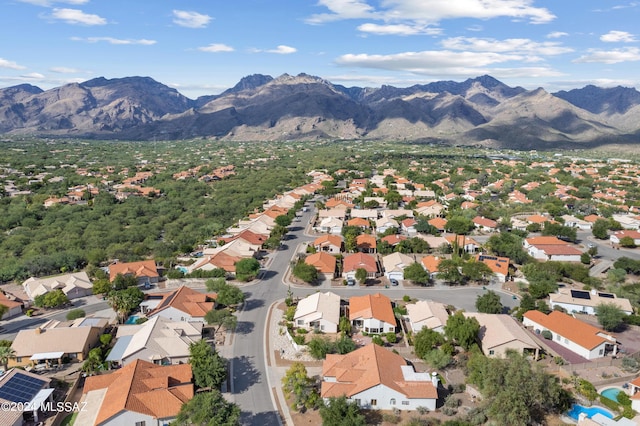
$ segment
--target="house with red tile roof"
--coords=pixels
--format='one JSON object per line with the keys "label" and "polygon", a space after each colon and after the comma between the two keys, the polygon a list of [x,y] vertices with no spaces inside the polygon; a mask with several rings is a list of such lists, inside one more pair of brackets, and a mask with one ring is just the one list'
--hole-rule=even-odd
{"label": "house with red tile roof", "polygon": [[442,259],[442,258],[435,256],[431,255],[427,255],[422,258],[421,262],[424,267],[430,275],[431,279],[434,279],[437,275],[439,271],[438,267]]}
{"label": "house with red tile roof", "polygon": [[323,364],[322,373],[321,396],[326,402],[327,398],[345,396],[350,401],[365,409],[380,409],[387,410],[396,409],[413,411],[420,407],[425,407],[431,411],[435,410],[438,397],[438,380],[435,373],[418,373],[403,357],[375,344],[370,344],[345,355],[328,354]]}
{"label": "house with red tile roof", "polygon": [[640,376],[629,383],[629,390],[631,395],[630,397],[632,404],[632,409],[636,411],[640,411]]}
{"label": "house with red tile roof", "polygon": [[397,322],[395,317],[390,299],[386,296],[378,293],[361,296],[355,296],[350,298],[349,303],[349,319],[354,326],[360,329],[364,332],[372,334],[377,334],[391,332],[395,332]]}
{"label": "house with red tile roof", "polygon": [[632,239],[635,245],[640,245],[640,231],[634,230],[624,230],[620,231],[617,231],[610,235],[609,239],[610,239],[611,243],[616,244],[620,244],[620,242],[623,238],[627,237]]}
{"label": "house with red tile roof", "polygon": [[356,270],[362,268],[366,270],[368,278],[377,278],[380,274],[380,266],[376,258],[370,254],[362,253],[353,253],[344,257],[343,262],[343,278],[355,278],[355,274]]}
{"label": "house with red tile roof", "polygon": [[497,221],[492,220],[481,216],[477,216],[472,219],[476,229],[487,232],[492,232],[497,230],[498,225]]}
{"label": "house with red tile roof", "polygon": [[403,235],[395,234],[391,234],[393,235],[388,235],[380,239],[381,242],[385,242],[389,244],[390,246],[394,247],[402,241],[407,240],[407,237]]}
{"label": "house with red tile roof", "polygon": [[429,224],[435,227],[438,232],[444,232],[447,222],[447,220],[443,218],[439,217],[436,217],[429,220],[428,221]]}
{"label": "house with red tile roof", "polygon": [[485,264],[490,268],[494,275],[499,281],[504,282],[506,281],[509,274],[509,266],[510,260],[509,258],[483,254],[476,255],[476,260]]}
{"label": "house with red tile roof", "polygon": [[354,217],[356,218],[349,219],[347,222],[347,226],[353,226],[358,227],[362,229],[366,229],[371,228],[371,224],[370,224],[369,220],[361,217]]}
{"label": "house with red tile roof", "polygon": [[217,269],[224,269],[227,273],[234,274],[235,272],[235,264],[243,258],[233,255],[226,251],[218,251],[216,253],[204,256],[193,264],[188,269],[189,273],[190,273],[196,270],[202,270],[207,271]]}
{"label": "house with red tile roof", "polygon": [[119,274],[124,276],[131,275],[136,277],[139,284],[156,283],[159,281],[159,274],[154,260],[144,260],[146,261],[116,263],[109,266],[109,274],[110,280],[112,283]]}
{"label": "house with red tile roof", "polygon": [[330,280],[336,277],[336,266],[337,262],[336,257],[326,252],[317,252],[306,257],[304,260],[305,263],[313,266],[318,270],[318,274],[325,278]]}
{"label": "house with red tile roof", "polygon": [[377,243],[376,239],[373,235],[369,234],[361,234],[356,237],[356,246],[358,251],[365,253],[376,253],[377,247]]}
{"label": "house with red tile roof", "polygon": [[169,293],[160,294],[156,293],[148,295],[146,299],[140,305],[142,311],[148,318],[152,318],[156,316],[161,316],[172,321],[204,322],[204,318],[207,312],[215,308],[216,293],[210,294],[201,293],[186,286],[182,286],[177,289]]}
{"label": "house with red tile roof", "polygon": [[194,396],[193,374],[189,364],[162,366],[141,360],[136,360],[126,366],[107,374],[87,377],[83,390],[83,400],[86,404],[85,409],[80,412],[75,421],[77,425],[120,425],[127,424],[146,425],[167,424],[176,418],[180,408]]}
{"label": "house with red tile roof", "polygon": [[458,247],[467,253],[473,253],[477,251],[480,247],[479,243],[472,238],[464,235],[458,235],[456,240],[456,235],[452,235],[444,235],[444,238],[452,245],[457,242]]}
{"label": "house with red tile roof", "polygon": [[551,331],[553,342],[588,360],[604,357],[611,352],[615,355],[617,352],[617,344],[614,336],[601,329],[581,321],[570,315],[554,310],[548,315],[538,311],[533,310],[525,313],[523,317],[523,325],[526,327],[531,327],[536,334],[540,334],[545,330]]}
{"label": "house with red tile roof", "polygon": [[408,233],[406,234],[412,235],[416,233],[415,224],[416,226],[417,222],[414,218],[407,218],[401,221],[401,227],[402,231]]}
{"label": "house with red tile roof", "polygon": [[569,243],[552,236],[540,236],[525,239],[523,242],[524,249],[533,257],[539,260],[552,261],[580,262],[580,258],[583,253]]}
{"label": "house with red tile roof", "polygon": [[18,315],[22,313],[23,303],[15,297],[11,295],[8,295],[0,290],[0,305],[6,306],[7,310],[4,314],[0,319],[7,319]]}
{"label": "house with red tile roof", "polygon": [[343,241],[341,235],[324,235],[317,238],[313,241],[312,246],[319,252],[321,251],[329,253],[336,254],[340,253],[342,250]]}

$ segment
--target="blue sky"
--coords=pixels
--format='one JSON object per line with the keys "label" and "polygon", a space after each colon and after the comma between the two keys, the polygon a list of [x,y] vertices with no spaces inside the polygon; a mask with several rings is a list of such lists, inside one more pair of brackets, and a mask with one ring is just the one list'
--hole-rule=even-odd
{"label": "blue sky", "polygon": [[234,85],[244,76],[256,73],[272,75],[307,73],[347,86],[376,87],[386,84],[401,87],[441,80],[460,81],[487,73],[510,85],[533,89],[541,86],[550,91],[583,87],[587,85],[640,87],[640,1],[622,0],[232,0],[0,0],[0,88],[29,82],[44,89],[98,77],[149,76],[191,98],[207,94],[216,94]]}

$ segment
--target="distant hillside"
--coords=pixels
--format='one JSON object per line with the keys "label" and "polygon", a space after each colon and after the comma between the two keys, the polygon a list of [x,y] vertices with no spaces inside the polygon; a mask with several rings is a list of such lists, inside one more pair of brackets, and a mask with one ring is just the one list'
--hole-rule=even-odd
{"label": "distant hillside", "polygon": [[477,145],[523,149],[579,148],[611,143],[636,143],[640,134],[640,93],[632,88],[600,88],[593,86],[550,94],[541,88],[529,91],[519,87],[510,87],[490,76],[482,76],[461,82],[443,81],[403,88],[384,86],[377,88],[344,87],[308,74],[293,76],[286,74],[276,77],[255,74],[243,78],[233,87],[218,95],[204,96],[194,100],[188,99],[175,90],[148,77],[129,77],[117,79],[96,78],[82,83],[73,83],[45,91],[29,84],[0,89],[0,133],[11,135],[26,134],[30,135],[143,140],[211,137],[226,140],[291,140],[346,139],[426,140],[441,143]]}

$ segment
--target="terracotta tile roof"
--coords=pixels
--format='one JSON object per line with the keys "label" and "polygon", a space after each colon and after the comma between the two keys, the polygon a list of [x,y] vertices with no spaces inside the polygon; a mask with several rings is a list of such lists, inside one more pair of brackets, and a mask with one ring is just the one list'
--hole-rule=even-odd
{"label": "terracotta tile roof", "polygon": [[0,291],[0,305],[6,306],[6,307],[10,309],[23,306],[23,303],[17,300],[8,298],[5,293]]}
{"label": "terracotta tile roof", "polygon": [[525,240],[527,244],[535,246],[546,245],[568,245],[568,243],[561,240],[556,237],[552,236],[540,236],[536,237],[528,238]]}
{"label": "terracotta tile roof", "polygon": [[479,206],[477,205],[479,204],[468,201],[464,201],[461,205],[461,209],[473,209],[477,207]]}
{"label": "terracotta tile roof", "polygon": [[[474,245],[479,245],[475,240],[470,237],[462,235],[458,235],[457,242],[459,246]],[[456,240],[456,236],[454,235],[448,235],[444,237],[451,244],[453,244]]]}
{"label": "terracotta tile roof", "polygon": [[368,249],[375,249],[377,246],[376,238],[373,236],[369,234],[361,234],[356,237],[356,243],[357,247]]}
{"label": "terracotta tile roof", "polygon": [[159,277],[157,270],[155,260],[147,260],[145,261],[121,263],[116,263],[109,266],[110,281],[114,280],[118,274],[126,275],[131,273],[137,277]]}
{"label": "terracotta tile roof", "polygon": [[553,244],[548,245],[541,245],[540,248],[547,255],[580,255],[583,253],[574,247],[572,247],[566,244],[559,244],[557,245]]}
{"label": "terracotta tile roof", "polygon": [[331,245],[335,246],[339,248],[342,246],[342,237],[337,235],[324,235],[315,239],[313,243],[313,246],[322,246]]}
{"label": "terracotta tile roof", "polygon": [[376,293],[372,295],[359,296],[351,297],[349,301],[349,319],[352,320],[360,318],[364,319],[373,318],[383,321],[389,324],[396,324],[396,320],[391,303],[391,300],[386,296],[379,293]]}
{"label": "terracotta tile roof", "polygon": [[430,255],[429,255],[422,258],[422,263],[428,272],[432,274],[438,272],[438,268],[442,258]]}
{"label": "terracotta tile roof", "polygon": [[242,239],[248,242],[249,244],[261,246],[269,237],[269,235],[255,233],[249,230],[243,230],[238,234],[232,237],[228,238],[221,238],[221,240],[227,243],[232,241],[236,239]]}
{"label": "terracotta tile roof", "polygon": [[584,219],[584,220],[591,223],[595,223],[596,221],[600,219],[604,219],[604,218],[594,214],[583,217],[585,218]]}
{"label": "terracotta tile roof", "polygon": [[393,234],[392,235],[388,235],[382,238],[381,237],[381,241],[386,241],[389,245],[394,246],[403,241],[407,239],[407,237],[403,235]]}
{"label": "terracotta tile roof", "polygon": [[346,256],[343,261],[343,268],[344,272],[349,272],[354,271],[359,268],[363,268],[369,272],[379,272],[378,265],[376,260],[373,256],[363,253],[355,253]]}
{"label": "terracotta tile roof", "polygon": [[403,367],[411,369],[403,357],[375,344],[371,344],[345,355],[328,354],[323,364],[322,376],[335,378],[336,382],[323,381],[321,387],[321,394],[322,398],[337,397],[344,395],[349,398],[362,392],[377,386],[383,385],[404,395],[408,398],[419,398],[430,399],[437,398],[437,391],[430,380],[407,380],[403,373]]}
{"label": "terracotta tile roof", "polygon": [[447,225],[447,220],[443,218],[437,217],[432,219],[431,219],[427,222],[438,230],[445,229],[446,223]]}
{"label": "terracotta tile roof", "polygon": [[347,225],[350,226],[366,227],[370,227],[370,224],[368,220],[363,218],[354,218],[347,221]]}
{"label": "terracotta tile roof", "polygon": [[525,218],[526,221],[532,223],[542,223],[546,222],[550,220],[548,217],[540,215],[532,215]]}
{"label": "terracotta tile roof", "polygon": [[601,335],[608,335],[604,330],[600,329],[559,311],[552,311],[548,316],[539,311],[532,310],[525,313],[524,317],[557,334],[585,348],[590,350],[603,343],[611,341]]}
{"label": "terracotta tile roof", "polygon": [[481,262],[487,265],[492,271],[492,272],[501,274],[506,277],[508,274],[508,269],[510,260],[506,257],[493,256],[480,254],[476,256],[476,260]]}
{"label": "terracotta tile roof", "polygon": [[194,265],[193,269],[195,270],[201,268],[207,264],[211,264],[217,268],[221,268],[228,272],[235,272],[235,264],[242,258],[240,257],[231,255],[223,250],[210,256],[206,256],[196,264]]}
{"label": "terracotta tile roof", "polygon": [[492,228],[496,228],[497,226],[497,222],[493,220],[484,217],[478,216],[476,216],[476,217],[472,219],[473,223],[484,227]]}
{"label": "terracotta tile roof", "polygon": [[207,294],[198,292],[186,286],[182,286],[170,293],[163,294],[163,298],[156,308],[147,314],[149,318],[168,308],[172,307],[193,317],[204,317],[208,311],[212,310],[215,306],[216,294]]}
{"label": "terracotta tile roof", "polygon": [[191,382],[193,375],[189,364],[162,366],[141,360],[136,360],[126,366],[109,374],[88,377],[85,382],[83,393],[94,391],[106,388],[106,393],[96,418],[96,425],[106,421],[116,415],[125,411],[131,411],[151,416],[158,419],[175,417],[183,404],[189,401],[194,396],[194,388]]}
{"label": "terracotta tile roof", "polygon": [[336,269],[336,258],[333,256],[325,252],[319,252],[314,254],[310,255],[305,258],[305,263],[312,265],[321,273],[335,273]]}
{"label": "terracotta tile roof", "polygon": [[349,208],[354,207],[354,204],[346,200],[342,199],[330,198],[325,204],[325,208],[330,208],[338,206],[343,206]]}
{"label": "terracotta tile roof", "polygon": [[635,240],[640,239],[640,232],[636,230],[624,230],[620,231],[616,231],[613,235],[614,235],[619,239],[621,239],[625,237],[629,237]]}

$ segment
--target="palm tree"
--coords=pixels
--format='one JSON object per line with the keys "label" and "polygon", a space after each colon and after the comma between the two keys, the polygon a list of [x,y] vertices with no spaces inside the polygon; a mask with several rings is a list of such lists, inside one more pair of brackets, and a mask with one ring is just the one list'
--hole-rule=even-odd
{"label": "palm tree", "polygon": [[0,346],[0,362],[6,372],[7,368],[7,367],[9,359],[14,357],[15,355],[15,351],[9,346]]}

